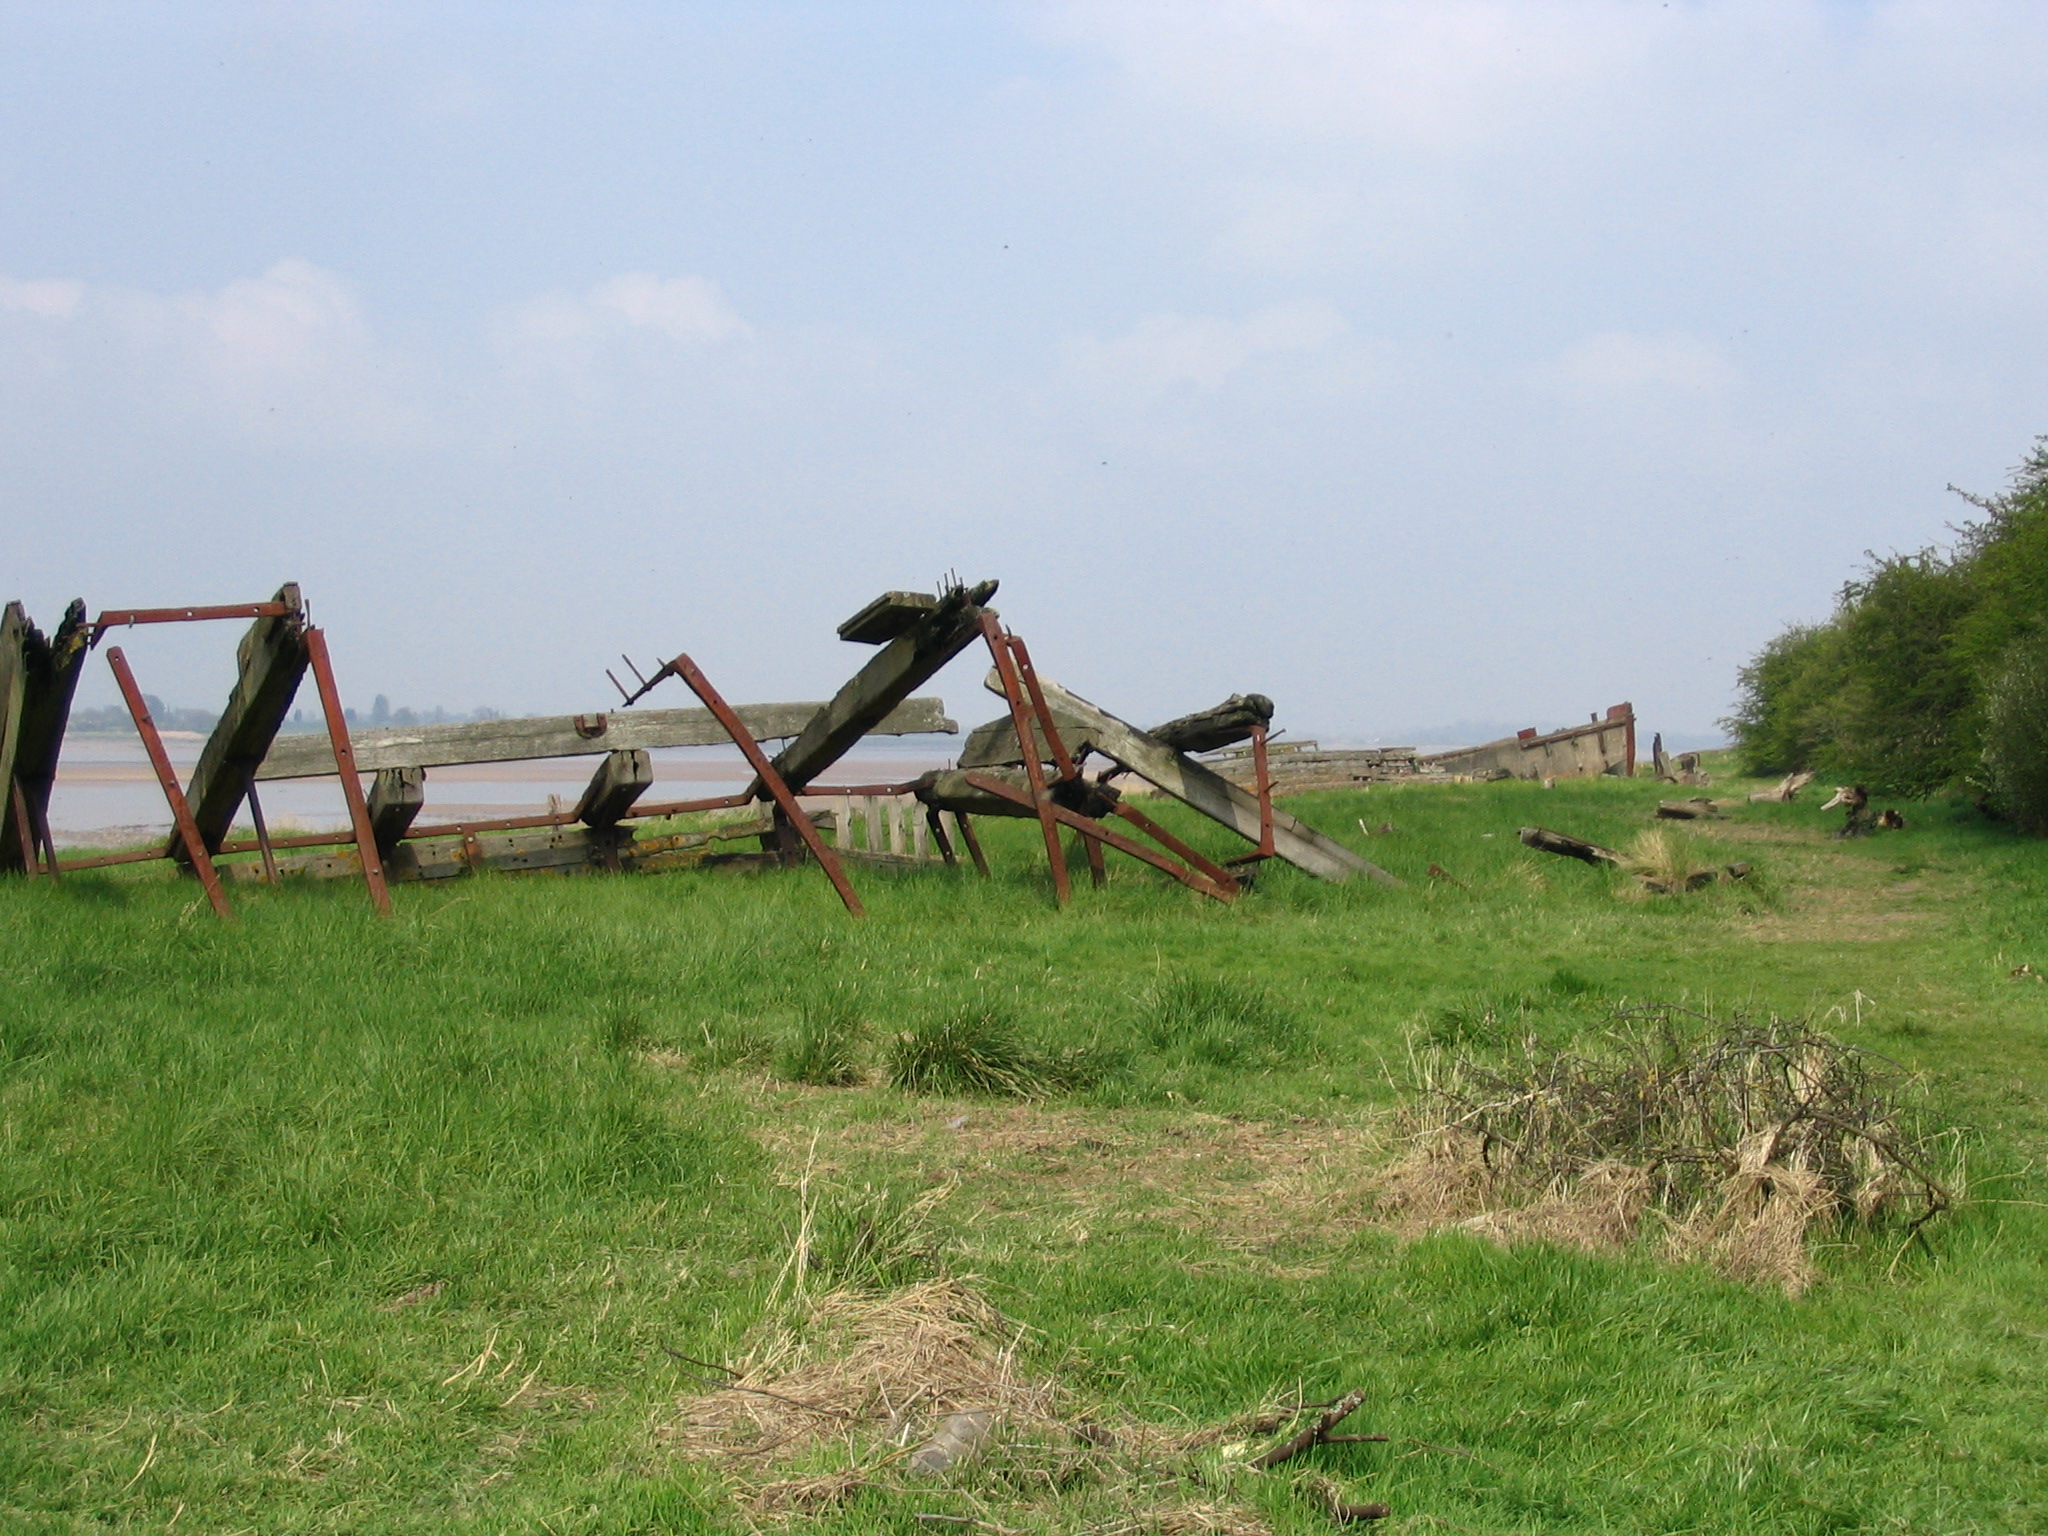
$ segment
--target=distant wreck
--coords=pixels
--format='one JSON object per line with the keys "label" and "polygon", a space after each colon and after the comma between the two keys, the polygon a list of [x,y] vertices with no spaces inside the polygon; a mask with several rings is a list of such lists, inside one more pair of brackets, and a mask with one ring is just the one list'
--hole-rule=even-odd
{"label": "distant wreck", "polygon": [[[1480,745],[1424,755],[1411,746],[1326,750],[1314,742],[1270,741],[1267,745],[1269,770],[1275,794],[1291,794],[1376,783],[1472,783],[1514,778],[1531,780],[1601,776],[1633,777],[1636,763],[1636,718],[1631,704],[1624,701],[1584,724],[1544,734],[1532,728]],[[1232,782],[1249,782],[1255,770],[1246,748],[1232,748],[1206,755],[1202,760]]]}

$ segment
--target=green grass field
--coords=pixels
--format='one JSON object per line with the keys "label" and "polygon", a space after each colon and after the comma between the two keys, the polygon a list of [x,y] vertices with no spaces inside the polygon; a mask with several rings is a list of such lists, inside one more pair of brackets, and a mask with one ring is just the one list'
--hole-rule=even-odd
{"label": "green grass field", "polygon": [[[657,1532],[750,1528],[720,1468],[676,1448],[677,1403],[704,1388],[678,1358],[734,1359],[764,1324],[807,1197],[820,1212],[901,1211],[929,1191],[928,1252],[866,1268],[839,1234],[840,1280],[901,1281],[944,1267],[1029,1329],[1022,1362],[1134,1421],[1208,1423],[1276,1399],[1368,1391],[1351,1427],[1392,1439],[1317,1451],[1313,1465],[1410,1532],[2016,1532],[2048,1530],[2047,986],[2014,970],[2048,971],[2048,843],[2018,841],[1959,806],[1908,806],[1909,829],[1842,844],[1816,804],[1750,807],[1699,832],[1703,855],[1752,862],[1752,878],[1681,898],[1623,900],[1612,875],[1523,850],[1514,829],[1532,821],[1615,845],[1647,826],[1656,785],[1602,780],[1304,796],[1292,808],[1410,881],[1330,887],[1279,869],[1234,908],[1205,903],[1133,866],[1053,911],[1032,825],[989,828],[996,874],[855,872],[870,918],[849,922],[819,874],[478,879],[396,891],[396,917],[374,920],[357,886],[233,890],[240,921],[217,924],[188,883],[130,872],[0,888],[0,1529],[27,1531]],[[1664,1262],[1651,1247],[1610,1257],[1449,1233],[1403,1242],[1376,1221],[1365,1184],[1421,1046],[1597,1039],[1621,1005],[1651,1001],[1806,1016],[1925,1075],[1928,1105],[1959,1128],[1971,1199],[1905,1246],[1896,1227],[1834,1232],[1818,1252],[1823,1280],[1797,1300]],[[889,1483],[805,1519],[821,1531],[1158,1530],[1104,1490],[1005,1506],[968,1474],[927,1488]],[[909,1094],[878,1076],[905,1033],[985,1018],[1024,1051],[1041,1096]],[[1290,1469],[1197,1492],[1289,1532],[1331,1528]]]}

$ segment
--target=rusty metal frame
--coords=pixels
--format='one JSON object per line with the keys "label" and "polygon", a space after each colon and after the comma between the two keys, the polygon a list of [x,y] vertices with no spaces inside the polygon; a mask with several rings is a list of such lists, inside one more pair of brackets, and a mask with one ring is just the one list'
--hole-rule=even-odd
{"label": "rusty metal frame", "polygon": [[1254,726],[1251,738],[1255,777],[1255,788],[1260,820],[1260,835],[1254,850],[1223,861],[1229,866],[1254,864],[1276,857],[1272,789],[1267,747],[1268,735],[1264,726]]}
{"label": "rusty metal frame", "polygon": [[[231,922],[234,918],[218,874],[203,841],[135,676],[121,648],[111,646],[106,655],[168,804],[180,839],[216,915]],[[160,851],[156,857],[168,856]]]}
{"label": "rusty metal frame", "polygon": [[816,827],[740,718],[687,654],[681,654],[665,665],[685,682],[726,731],[775,802],[781,820],[796,831],[831,882],[850,915],[863,918],[865,910],[847,878],[840,860],[818,833]]}
{"label": "rusty metal frame", "polygon": [[[271,839],[253,782],[246,793],[256,833],[255,841],[222,842],[221,853],[257,851],[261,856],[268,884],[280,881],[273,850],[280,846],[333,846],[352,841],[357,848],[372,906],[382,916],[392,911],[382,860],[375,845],[343,709],[322,630],[309,624],[302,632],[351,822],[351,834]],[[233,919],[212,855],[208,853],[131,667],[120,647],[109,647],[108,660],[173,815],[178,837],[218,916]],[[284,602],[264,602],[175,608],[104,610],[92,627],[90,644],[97,645],[107,629],[142,624],[194,622],[222,619],[284,617],[293,610]],[[168,847],[59,862],[49,844],[50,871],[86,869],[171,857]]]}
{"label": "rusty metal frame", "polygon": [[[1102,851],[1104,844],[1153,866],[1203,894],[1228,902],[1242,891],[1242,883],[1227,870],[1118,797],[1109,810],[1184,862],[1165,856],[1103,826],[1101,820],[1059,804],[1053,793],[1060,786],[1085,784],[1077,765],[1066,749],[1022,638],[1002,628],[992,613],[981,620],[1010,712],[1031,793],[1029,799],[997,778],[974,771],[966,775],[971,785],[1037,811],[1053,868],[1056,900],[1064,907],[1070,894],[1064,857],[1058,843],[1057,826],[1067,826],[1081,836],[1096,887],[1106,882]],[[1254,737],[1262,784],[1260,857],[1271,856],[1272,826],[1270,787],[1265,778],[1263,731]],[[1059,777],[1047,784],[1030,727],[1034,718]],[[964,816],[959,819],[978,868],[987,875],[986,864]]]}
{"label": "rusty metal frame", "polygon": [[[1182,865],[1172,858],[1063,807],[1047,801],[1052,817],[1057,823],[1099,839],[1110,847],[1157,868],[1202,894],[1228,903],[1238,892],[1237,882],[1226,877],[1220,883],[1199,870]],[[965,773],[966,782],[978,789],[1029,809],[1032,803],[1029,796],[1003,780],[976,770]]]}
{"label": "rusty metal frame", "polygon": [[309,625],[303,635],[329,732],[329,738],[372,906],[379,915],[389,915],[392,909],[380,852],[377,846],[355,761],[347,724],[326,645],[324,631]]}
{"label": "rusty metal frame", "polygon": [[1033,807],[1041,827],[1051,873],[1056,904],[1063,909],[1070,901],[1071,889],[1063,851],[1060,843],[1054,806],[1034,740],[1027,703],[1007,636],[994,612],[983,612],[979,621],[1010,709]]}
{"label": "rusty metal frame", "polygon": [[267,602],[176,608],[112,610],[103,611],[92,626],[90,643],[95,646],[108,628],[134,625],[239,618],[284,617],[290,610],[283,602]]}

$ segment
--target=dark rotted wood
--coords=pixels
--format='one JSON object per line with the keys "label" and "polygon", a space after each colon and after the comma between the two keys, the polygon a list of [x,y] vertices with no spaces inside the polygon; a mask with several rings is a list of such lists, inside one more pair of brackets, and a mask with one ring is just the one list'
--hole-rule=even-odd
{"label": "dark rotted wood", "polygon": [[635,801],[651,787],[654,781],[651,759],[643,749],[610,752],[586,788],[576,807],[576,820],[593,827],[612,826],[629,814]]}
{"label": "dark rotted wood", "polygon": [[1232,696],[1222,704],[1177,718],[1149,730],[1147,734],[1178,752],[1192,754],[1220,749],[1249,739],[1255,729],[1270,728],[1275,706],[1270,698],[1255,693]]}
{"label": "dark rotted wood", "polygon": [[[82,599],[72,601],[54,634],[47,640],[31,625],[26,632],[24,687],[14,754],[14,774],[23,794],[27,815],[35,835],[48,842],[47,811],[75,690],[89,650],[91,628]],[[6,832],[0,835],[0,870],[24,867],[11,819]]]}
{"label": "dark rotted wood", "polygon": [[[963,769],[1021,766],[1023,759],[1013,718],[1007,714],[975,728],[969,735],[958,758],[958,766]],[[1076,760],[1094,748],[1094,734],[1083,720],[1053,712],[1054,727],[1071,760]],[[1030,730],[1040,763],[1053,762],[1054,756],[1041,725],[1034,719]]]}
{"label": "dark rotted wood", "polygon": [[[727,744],[730,739],[708,708],[652,709],[638,708],[594,714],[471,721],[350,733],[357,764],[364,772],[399,766],[420,767],[596,755],[615,750]],[[322,733],[285,736],[274,744],[257,777],[263,780],[330,776],[335,769],[327,737]],[[812,702],[736,706],[736,712],[757,741],[794,737],[826,706]],[[945,715],[942,699],[906,698],[868,729],[871,735],[954,733],[959,726]]]}
{"label": "dark rotted wood", "polygon": [[[997,589],[994,580],[970,588],[957,588],[944,595],[933,610],[898,633],[804,726],[798,738],[773,759],[772,768],[793,793],[800,793],[921,685],[980,636],[983,606]],[[757,798],[765,798],[764,786],[757,781],[751,790]]]}
{"label": "dark rotted wood", "polygon": [[941,600],[934,594],[892,591],[881,595],[839,626],[837,632],[842,640],[854,643],[878,645],[893,639],[937,610]]}
{"label": "dark rotted wood", "polygon": [[[922,804],[932,811],[949,810],[958,815],[978,815],[1034,819],[1036,810],[976,787],[968,781],[969,769],[930,771],[912,783],[911,791]],[[1028,784],[1020,768],[979,770],[985,775],[1013,785],[1020,791],[1028,793]]]}
{"label": "dark rotted wood", "polygon": [[24,835],[29,824],[24,803],[18,807],[14,791],[19,753],[23,706],[27,683],[29,636],[35,632],[21,603],[11,600],[0,613],[0,826],[6,830],[0,834],[15,852],[3,867],[16,870],[25,869],[34,852],[32,835]]}
{"label": "dark rotted wood", "polygon": [[377,771],[366,801],[374,840],[381,856],[388,860],[396,847],[403,840],[424,805],[424,770],[417,768],[390,768]]}
{"label": "dark rotted wood", "polygon": [[1532,849],[1593,864],[1619,864],[1620,858],[1614,851],[1593,843],[1540,827],[1524,827],[1517,833],[1521,842]]}
{"label": "dark rotted wood", "polygon": [[[290,708],[309,663],[303,606],[297,583],[286,583],[273,600],[286,605],[283,615],[256,619],[237,649],[238,677],[233,691],[186,787],[186,797],[201,839],[209,853],[218,851]],[[172,857],[186,863],[183,845],[174,837],[169,850]]]}
{"label": "dark rotted wood", "polygon": [[1717,819],[1722,813],[1717,803],[1705,797],[1697,797],[1684,801],[1660,801],[1655,813],[1656,818],[1676,820]]}

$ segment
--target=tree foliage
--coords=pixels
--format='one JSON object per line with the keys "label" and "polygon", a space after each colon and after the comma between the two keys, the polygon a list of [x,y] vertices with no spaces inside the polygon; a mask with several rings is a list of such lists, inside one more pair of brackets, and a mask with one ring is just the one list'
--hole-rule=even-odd
{"label": "tree foliage", "polygon": [[1968,497],[1982,516],[1958,529],[1953,548],[1873,558],[1863,574],[1843,586],[1835,613],[1825,624],[1787,628],[1740,670],[1737,708],[1727,721],[1745,771],[1763,774],[1809,769],[1863,782],[1883,793],[1918,795],[1968,784],[1992,791],[1993,802],[2020,820],[2018,753],[2030,720],[2027,690],[2048,675],[2048,662],[2028,662],[2048,628],[2048,438],[2043,438],[1998,497]]}

